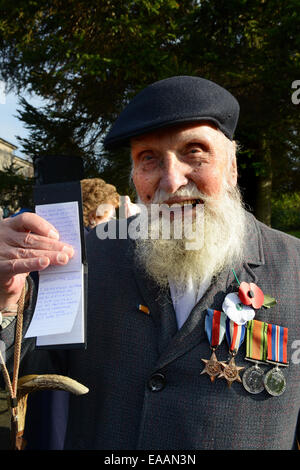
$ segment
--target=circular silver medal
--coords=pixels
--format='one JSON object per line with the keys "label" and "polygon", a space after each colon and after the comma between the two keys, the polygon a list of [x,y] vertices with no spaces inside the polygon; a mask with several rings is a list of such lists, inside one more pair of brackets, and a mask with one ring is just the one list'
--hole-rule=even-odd
{"label": "circular silver medal", "polygon": [[264,383],[263,379],[264,375],[264,371],[261,369],[256,365],[255,366],[248,368],[244,373],[242,379],[243,385],[246,390],[250,393],[255,394],[261,393],[264,389]]}
{"label": "circular silver medal", "polygon": [[274,367],[276,368],[272,369],[268,372],[267,373],[264,378],[264,384],[265,388],[270,395],[274,396],[278,396],[282,394],[285,390],[286,388],[286,381],[284,376],[280,369],[278,367]]}

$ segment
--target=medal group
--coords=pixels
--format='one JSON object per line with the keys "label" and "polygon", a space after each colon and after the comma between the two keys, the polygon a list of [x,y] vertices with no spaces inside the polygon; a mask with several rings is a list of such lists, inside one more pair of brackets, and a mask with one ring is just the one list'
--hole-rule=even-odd
{"label": "medal group", "polygon": [[[275,299],[265,296],[259,287],[252,283],[240,283],[236,277],[239,284],[239,293],[227,294],[222,307],[223,311],[207,309],[205,320],[205,330],[212,352],[210,359],[201,359],[206,365],[200,374],[208,374],[212,383],[217,378],[225,378],[229,387],[236,381],[242,383],[245,389],[252,394],[257,394],[265,390],[272,396],[279,396],[286,390],[286,380],[279,366],[288,366],[287,355],[288,328],[264,322],[254,319],[255,313],[253,308],[257,309],[263,305],[269,307],[276,304]],[[235,356],[246,337],[246,355],[245,359],[254,363],[252,367],[246,369],[241,379],[240,372],[246,368],[237,366],[235,362]],[[217,360],[216,351],[222,342],[225,336],[230,354],[227,362]],[[266,374],[261,365],[274,365]]]}

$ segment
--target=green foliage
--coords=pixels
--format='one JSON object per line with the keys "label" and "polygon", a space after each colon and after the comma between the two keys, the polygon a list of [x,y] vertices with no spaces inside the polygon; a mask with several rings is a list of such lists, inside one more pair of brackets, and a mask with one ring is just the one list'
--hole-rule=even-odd
{"label": "green foliage", "polygon": [[288,231],[288,234],[295,237],[300,238],[300,230],[290,230],[292,231]]}
{"label": "green foliage", "polygon": [[300,230],[300,192],[295,192],[293,193],[283,193],[279,198],[273,198],[272,205],[272,227],[283,231],[290,232],[294,230]]}
{"label": "green foliage", "polygon": [[0,172],[0,205],[6,214],[10,214],[15,212],[21,208],[26,208],[30,209],[34,208],[32,199],[33,193],[34,178],[24,177],[21,173],[21,168],[16,163],[12,163]]}
{"label": "green foliage", "polygon": [[21,140],[24,152],[34,159],[38,154],[65,153],[84,156],[86,163],[86,176],[105,173],[121,192],[131,191],[128,182],[130,167],[128,155],[122,162],[123,153],[106,155],[101,145],[103,136],[126,102],[140,89],[151,82],[180,72],[176,58],[177,40],[180,34],[180,18],[190,7],[191,1],[157,0],[120,1],[112,0],[92,0],[88,3],[81,0],[63,0],[32,2],[1,0],[0,5],[5,14],[0,16],[0,44],[2,52],[0,59],[2,77],[8,85],[21,92],[26,89],[45,99],[45,107],[36,110],[22,99],[19,115],[30,131],[30,138]]}
{"label": "green foliage", "polygon": [[254,198],[258,194],[257,183],[269,180],[269,187],[275,191],[298,191],[300,183],[300,165],[299,108],[291,102],[291,83],[299,78],[300,62],[300,0],[281,2],[277,0],[130,0],[89,0],[56,0],[50,1],[0,0],[0,71],[8,86],[22,92],[27,89],[45,100],[45,106],[37,110],[23,100],[19,114],[30,130],[30,137],[22,141],[24,151],[34,159],[37,154],[64,153],[84,156],[87,175],[105,174],[121,193],[132,191],[129,184],[130,160],[125,152],[105,153],[101,144],[104,135],[126,102],[143,87],[154,81],[173,75],[185,74],[201,76],[213,80],[229,89],[240,100],[241,114],[236,137],[242,146],[239,161],[242,184]]}

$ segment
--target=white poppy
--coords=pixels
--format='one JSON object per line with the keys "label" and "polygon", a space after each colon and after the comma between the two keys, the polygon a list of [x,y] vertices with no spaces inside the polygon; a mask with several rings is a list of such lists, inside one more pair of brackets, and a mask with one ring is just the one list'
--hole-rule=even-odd
{"label": "white poppy", "polygon": [[255,315],[254,309],[249,306],[244,305],[241,301],[237,293],[229,293],[225,298],[222,307],[222,309],[227,316],[238,325],[242,325],[253,319]]}

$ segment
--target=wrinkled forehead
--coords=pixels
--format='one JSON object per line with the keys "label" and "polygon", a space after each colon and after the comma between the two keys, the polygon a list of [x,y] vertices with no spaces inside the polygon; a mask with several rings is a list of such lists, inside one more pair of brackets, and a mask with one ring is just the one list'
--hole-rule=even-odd
{"label": "wrinkled forehead", "polygon": [[221,144],[226,145],[231,141],[212,123],[208,121],[207,122],[195,123],[187,123],[178,125],[174,125],[136,136],[130,139],[130,146],[132,150],[154,144],[166,143],[171,145],[174,143],[192,139],[200,139],[209,144],[214,145]]}
{"label": "wrinkled forehead", "polygon": [[143,135],[130,138],[130,147],[132,160],[134,160],[136,155],[141,151],[156,148],[160,150],[165,149],[171,149],[177,146],[187,144],[193,141],[195,143],[197,142],[205,145],[209,151],[227,154],[234,148],[234,142],[230,141],[218,128],[211,123],[207,122],[205,123],[176,125],[143,134]]}

